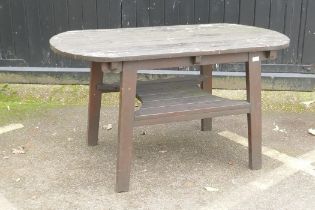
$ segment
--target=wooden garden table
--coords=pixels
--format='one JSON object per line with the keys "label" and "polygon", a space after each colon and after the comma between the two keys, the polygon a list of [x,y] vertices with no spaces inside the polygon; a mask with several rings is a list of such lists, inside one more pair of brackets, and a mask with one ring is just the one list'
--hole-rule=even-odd
{"label": "wooden garden table", "polygon": [[[276,51],[288,47],[289,39],[284,35],[274,31],[255,27],[232,24],[204,24],[200,25],[190,25],[132,28],[70,31],[51,37],[50,44],[53,51],[70,58],[83,60],[91,62],[87,139],[88,145],[96,145],[98,141],[98,135],[102,92],[119,89],[120,93],[120,99],[118,129],[118,144],[116,182],[116,192],[129,191],[130,170],[132,155],[132,145],[133,127],[138,126],[172,122],[186,120],[201,119],[201,130],[211,130],[212,124],[212,117],[223,115],[238,114],[247,114],[248,123],[249,165],[250,169],[260,169],[262,164],[261,149],[262,134],[261,123],[261,61],[276,58]],[[211,95],[212,85],[212,64],[234,63],[241,62],[246,63],[246,75],[247,101],[229,100]],[[137,84],[137,70],[188,66],[201,65],[201,89],[197,86],[197,82],[189,79],[158,81]],[[111,87],[103,84],[103,73],[117,71],[121,73],[120,85]],[[142,103],[140,110],[135,111],[134,102],[135,97],[139,98]]]}

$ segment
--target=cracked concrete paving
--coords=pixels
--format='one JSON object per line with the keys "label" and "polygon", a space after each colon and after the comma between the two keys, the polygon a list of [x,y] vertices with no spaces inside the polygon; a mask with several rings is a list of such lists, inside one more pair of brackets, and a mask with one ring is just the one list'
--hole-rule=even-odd
{"label": "cracked concrete paving", "polygon": [[[200,132],[199,121],[194,121],[142,127],[134,129],[134,158],[132,168],[130,192],[118,194],[114,192],[116,154],[117,108],[103,108],[101,114],[101,126],[113,123],[113,130],[100,129],[99,145],[94,147],[85,146],[87,107],[65,107],[49,111],[43,116],[31,118],[21,122],[24,128],[1,134],[0,139],[1,156],[0,161],[0,209],[81,209],[315,209],[315,177],[302,170],[286,167],[285,163],[269,156],[263,155],[263,170],[254,171],[248,170],[247,147],[218,134],[224,131],[228,131],[243,137],[247,137],[246,115],[222,117],[214,119],[214,130],[210,132]],[[315,126],[315,113],[274,113],[264,113],[263,126],[263,145],[293,158],[298,158],[315,150],[315,138],[307,133],[307,129]],[[269,176],[278,180],[265,188],[257,188],[253,183],[265,181]],[[11,150],[23,145],[27,154],[12,154]],[[274,131],[274,124],[287,131],[286,133]],[[219,192],[208,192],[205,187],[217,188]],[[314,166],[315,159],[309,162]],[[146,135],[141,134],[146,130]],[[290,169],[295,170],[290,174]]]}

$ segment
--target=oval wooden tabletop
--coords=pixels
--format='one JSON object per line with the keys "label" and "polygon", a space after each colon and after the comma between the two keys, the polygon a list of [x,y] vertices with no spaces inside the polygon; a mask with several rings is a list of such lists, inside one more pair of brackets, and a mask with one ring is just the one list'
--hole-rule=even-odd
{"label": "oval wooden tabletop", "polygon": [[108,29],[88,30],[70,31],[59,34],[50,39],[50,44],[53,51],[57,53],[71,58],[99,62],[106,62],[127,61],[191,56],[246,52],[278,50],[288,47],[290,41],[288,37],[280,33],[270,30],[256,27],[232,24],[203,24],[199,25],[187,25],[132,28]]}

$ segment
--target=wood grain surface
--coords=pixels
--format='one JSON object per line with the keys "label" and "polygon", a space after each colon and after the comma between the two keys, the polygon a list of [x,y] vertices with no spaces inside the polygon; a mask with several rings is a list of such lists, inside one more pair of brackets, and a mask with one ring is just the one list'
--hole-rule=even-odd
{"label": "wood grain surface", "polygon": [[262,51],[279,50],[287,47],[290,41],[288,37],[280,33],[266,29],[256,27],[233,24],[201,24],[199,25],[159,26],[155,27],[132,28],[89,30],[69,31],[56,35],[50,39],[50,44],[53,51],[71,58],[99,62],[112,62],[141,60],[167,58],[206,55]]}
{"label": "wood grain surface", "polygon": [[217,112],[220,115],[228,115],[233,111],[238,114],[243,113],[249,113],[250,104],[246,101],[236,100],[230,100],[212,95],[198,86],[199,82],[195,79],[179,78],[177,79],[168,79],[155,81],[150,83],[146,82],[142,83],[137,86],[137,97],[142,103],[140,109],[135,112],[135,126],[147,125],[187,120],[198,119],[205,117],[209,117],[216,116]]}

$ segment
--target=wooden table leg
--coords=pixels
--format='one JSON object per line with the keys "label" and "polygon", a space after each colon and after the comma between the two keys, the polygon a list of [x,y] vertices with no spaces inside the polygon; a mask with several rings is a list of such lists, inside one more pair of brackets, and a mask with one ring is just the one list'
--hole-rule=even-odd
{"label": "wooden table leg", "polygon": [[92,146],[97,145],[98,140],[99,122],[100,118],[101,98],[102,92],[97,89],[97,84],[102,84],[103,80],[103,73],[101,69],[101,65],[102,64],[93,62],[91,66],[89,90],[89,95],[88,116],[88,129],[87,142],[89,146]]}
{"label": "wooden table leg", "polygon": [[262,130],[261,107],[261,59],[257,54],[253,53],[249,53],[249,61],[246,65],[246,79],[247,95],[247,99],[250,103],[251,106],[250,113],[247,115],[248,125],[249,161],[249,167],[252,169],[260,169],[262,166]]}
{"label": "wooden table leg", "polygon": [[124,67],[121,73],[120,86],[120,104],[119,109],[118,142],[117,160],[116,183],[116,192],[125,192],[129,191],[130,174],[132,155],[133,131],[134,115],[134,111],[136,91],[137,75],[137,71],[133,69],[126,69]]}
{"label": "wooden table leg", "polygon": [[[212,94],[212,65],[207,65],[205,66],[201,66],[200,74],[202,75],[204,79],[203,80],[200,85],[201,85],[201,88],[211,94]],[[201,131],[211,131],[212,129],[212,118],[204,118],[206,119],[201,119]]]}

